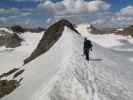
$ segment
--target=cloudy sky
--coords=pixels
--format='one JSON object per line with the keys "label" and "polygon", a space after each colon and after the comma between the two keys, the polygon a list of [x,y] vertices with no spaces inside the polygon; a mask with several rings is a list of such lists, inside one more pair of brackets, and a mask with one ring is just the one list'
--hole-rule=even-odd
{"label": "cloudy sky", "polygon": [[133,0],[0,0],[0,25],[3,26],[13,25],[17,24],[22,25],[27,27],[28,26],[30,27],[45,26],[52,23],[57,20],[64,18],[68,19],[74,23],[78,24],[81,23],[90,23],[95,25],[99,27],[119,27],[133,24]]}

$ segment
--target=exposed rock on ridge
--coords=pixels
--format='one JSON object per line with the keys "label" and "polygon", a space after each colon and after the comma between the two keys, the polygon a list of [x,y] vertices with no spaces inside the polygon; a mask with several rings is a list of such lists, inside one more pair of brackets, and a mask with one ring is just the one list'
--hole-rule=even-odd
{"label": "exposed rock on ridge", "polygon": [[24,60],[24,64],[25,64],[31,61],[47,51],[52,47],[61,36],[63,32],[65,26],[69,27],[70,29],[74,31],[78,34],[80,33],[75,29],[73,24],[68,21],[64,19],[62,20],[61,20],[52,25],[48,28],[40,41],[40,42],[37,47],[33,52],[30,57],[29,57]]}

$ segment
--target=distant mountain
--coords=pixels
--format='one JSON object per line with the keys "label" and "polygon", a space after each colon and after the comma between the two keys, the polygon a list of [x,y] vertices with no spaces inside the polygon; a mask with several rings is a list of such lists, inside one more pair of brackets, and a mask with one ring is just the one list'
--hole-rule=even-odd
{"label": "distant mountain", "polygon": [[11,26],[10,28],[13,32],[18,33],[30,32],[35,33],[37,33],[47,30],[43,28],[42,27],[34,28],[25,28],[19,25],[13,25],[15,26]]}
{"label": "distant mountain", "polygon": [[91,25],[88,25],[87,29],[89,33],[94,34],[104,34],[105,32],[97,28],[90,24]]}
{"label": "distant mountain", "polygon": [[[22,39],[15,33],[11,33],[8,31],[4,32],[6,31],[0,31],[0,46],[4,46],[8,48],[13,48],[17,47],[21,45]],[[8,29],[7,28],[7,30],[8,30]]]}
{"label": "distant mountain", "polygon": [[74,25],[67,20],[63,19],[64,20],[61,20],[55,23],[48,28],[40,41],[40,42],[37,47],[31,55],[31,56],[27,58],[24,60],[24,64],[25,64],[31,61],[42,54],[49,50],[56,42],[61,36],[63,32],[65,26],[69,27],[70,29],[74,31],[78,34],[81,34],[75,29]]}
{"label": "distant mountain", "polygon": [[26,30],[22,27],[18,25],[14,25],[16,26],[11,26],[11,30],[16,33],[24,33],[25,31]]}
{"label": "distant mountain", "polygon": [[37,27],[39,28],[25,28],[26,33],[27,32],[38,33],[46,31],[47,30],[41,27]]}
{"label": "distant mountain", "polygon": [[24,40],[22,39],[20,34],[27,32],[34,33],[38,33],[46,31],[45,30],[45,29],[40,27],[36,28],[31,29],[33,28],[24,28],[18,25],[13,25],[15,26],[7,27],[1,27],[0,30],[0,46],[5,46],[7,48],[14,48],[20,46],[21,46],[21,42]]}
{"label": "distant mountain", "polygon": [[14,32],[12,30],[5,27],[1,27],[0,30],[0,35],[7,33],[13,34],[12,33]]}
{"label": "distant mountain", "polygon": [[89,33],[94,34],[113,34],[111,33],[116,34],[125,35],[129,35],[133,37],[133,25],[129,26],[125,28],[109,28],[99,29],[95,27],[92,25],[88,25],[87,29]]}
{"label": "distant mountain", "polygon": [[127,27],[125,28],[115,28],[110,31],[110,33],[118,34],[127,36],[128,35],[132,36],[133,38],[133,25]]}

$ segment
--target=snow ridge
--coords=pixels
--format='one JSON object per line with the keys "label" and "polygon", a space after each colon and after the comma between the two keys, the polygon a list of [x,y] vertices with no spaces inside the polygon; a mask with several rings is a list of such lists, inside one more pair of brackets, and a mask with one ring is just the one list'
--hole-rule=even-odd
{"label": "snow ridge", "polygon": [[[66,51],[66,54],[67,54],[65,58],[59,66],[60,70],[57,73],[52,79],[49,83],[47,88],[43,88],[46,87],[46,85],[45,83],[43,87],[42,85],[42,89],[37,92],[39,93],[35,93],[35,94],[32,98],[32,100],[71,100],[100,100],[98,96],[97,90],[94,73],[94,69],[84,58],[82,52],[83,42],[83,38],[81,38],[81,36],[75,33],[71,30],[69,28],[65,27],[65,31],[63,32],[63,36],[61,37],[63,41],[62,41],[63,43],[67,42],[70,46],[71,45],[69,49],[67,51],[67,47],[65,48],[66,47],[62,48]],[[47,90],[47,94],[46,92]]]}
{"label": "snow ridge", "polygon": [[43,54],[24,66],[20,68],[25,70],[21,76],[17,79],[23,77],[22,83],[21,83],[20,87],[7,96],[1,99],[4,100],[100,100],[97,88],[94,68],[86,61],[83,55],[83,41],[84,39],[78,34],[66,26],[61,36],[59,39],[49,50],[49,51],[44,54]]}

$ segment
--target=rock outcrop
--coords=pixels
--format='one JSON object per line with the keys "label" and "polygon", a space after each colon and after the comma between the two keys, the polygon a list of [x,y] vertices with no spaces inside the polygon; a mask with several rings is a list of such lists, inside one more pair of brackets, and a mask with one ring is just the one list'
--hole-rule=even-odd
{"label": "rock outcrop", "polygon": [[24,33],[25,32],[24,28],[20,27],[22,26],[16,25],[14,26],[12,26],[11,29],[13,32],[18,33]]}
{"label": "rock outcrop", "polygon": [[117,28],[115,29],[111,32],[109,33],[112,33],[126,36],[128,35],[133,37],[133,25],[131,25],[125,28],[118,28],[120,29]]}
{"label": "rock outcrop", "polygon": [[15,33],[11,33],[13,34],[7,33],[5,33],[1,35],[0,38],[0,46],[4,46],[8,48],[14,48],[20,46],[22,41],[24,41]]}
{"label": "rock outcrop", "polygon": [[13,77],[10,79],[7,78],[10,77],[13,75],[15,76],[17,73],[17,75],[21,75],[23,73],[21,72],[25,70],[21,69],[23,70],[19,70],[19,68],[14,68],[10,70],[6,73],[1,74],[0,77],[0,99],[7,95],[8,95],[13,92],[16,88],[20,86],[20,84],[23,79],[24,78],[16,79],[15,78],[17,77]]}
{"label": "rock outcrop", "polygon": [[133,38],[133,25],[132,25],[128,27],[123,30],[123,34],[126,35],[131,35]]}

